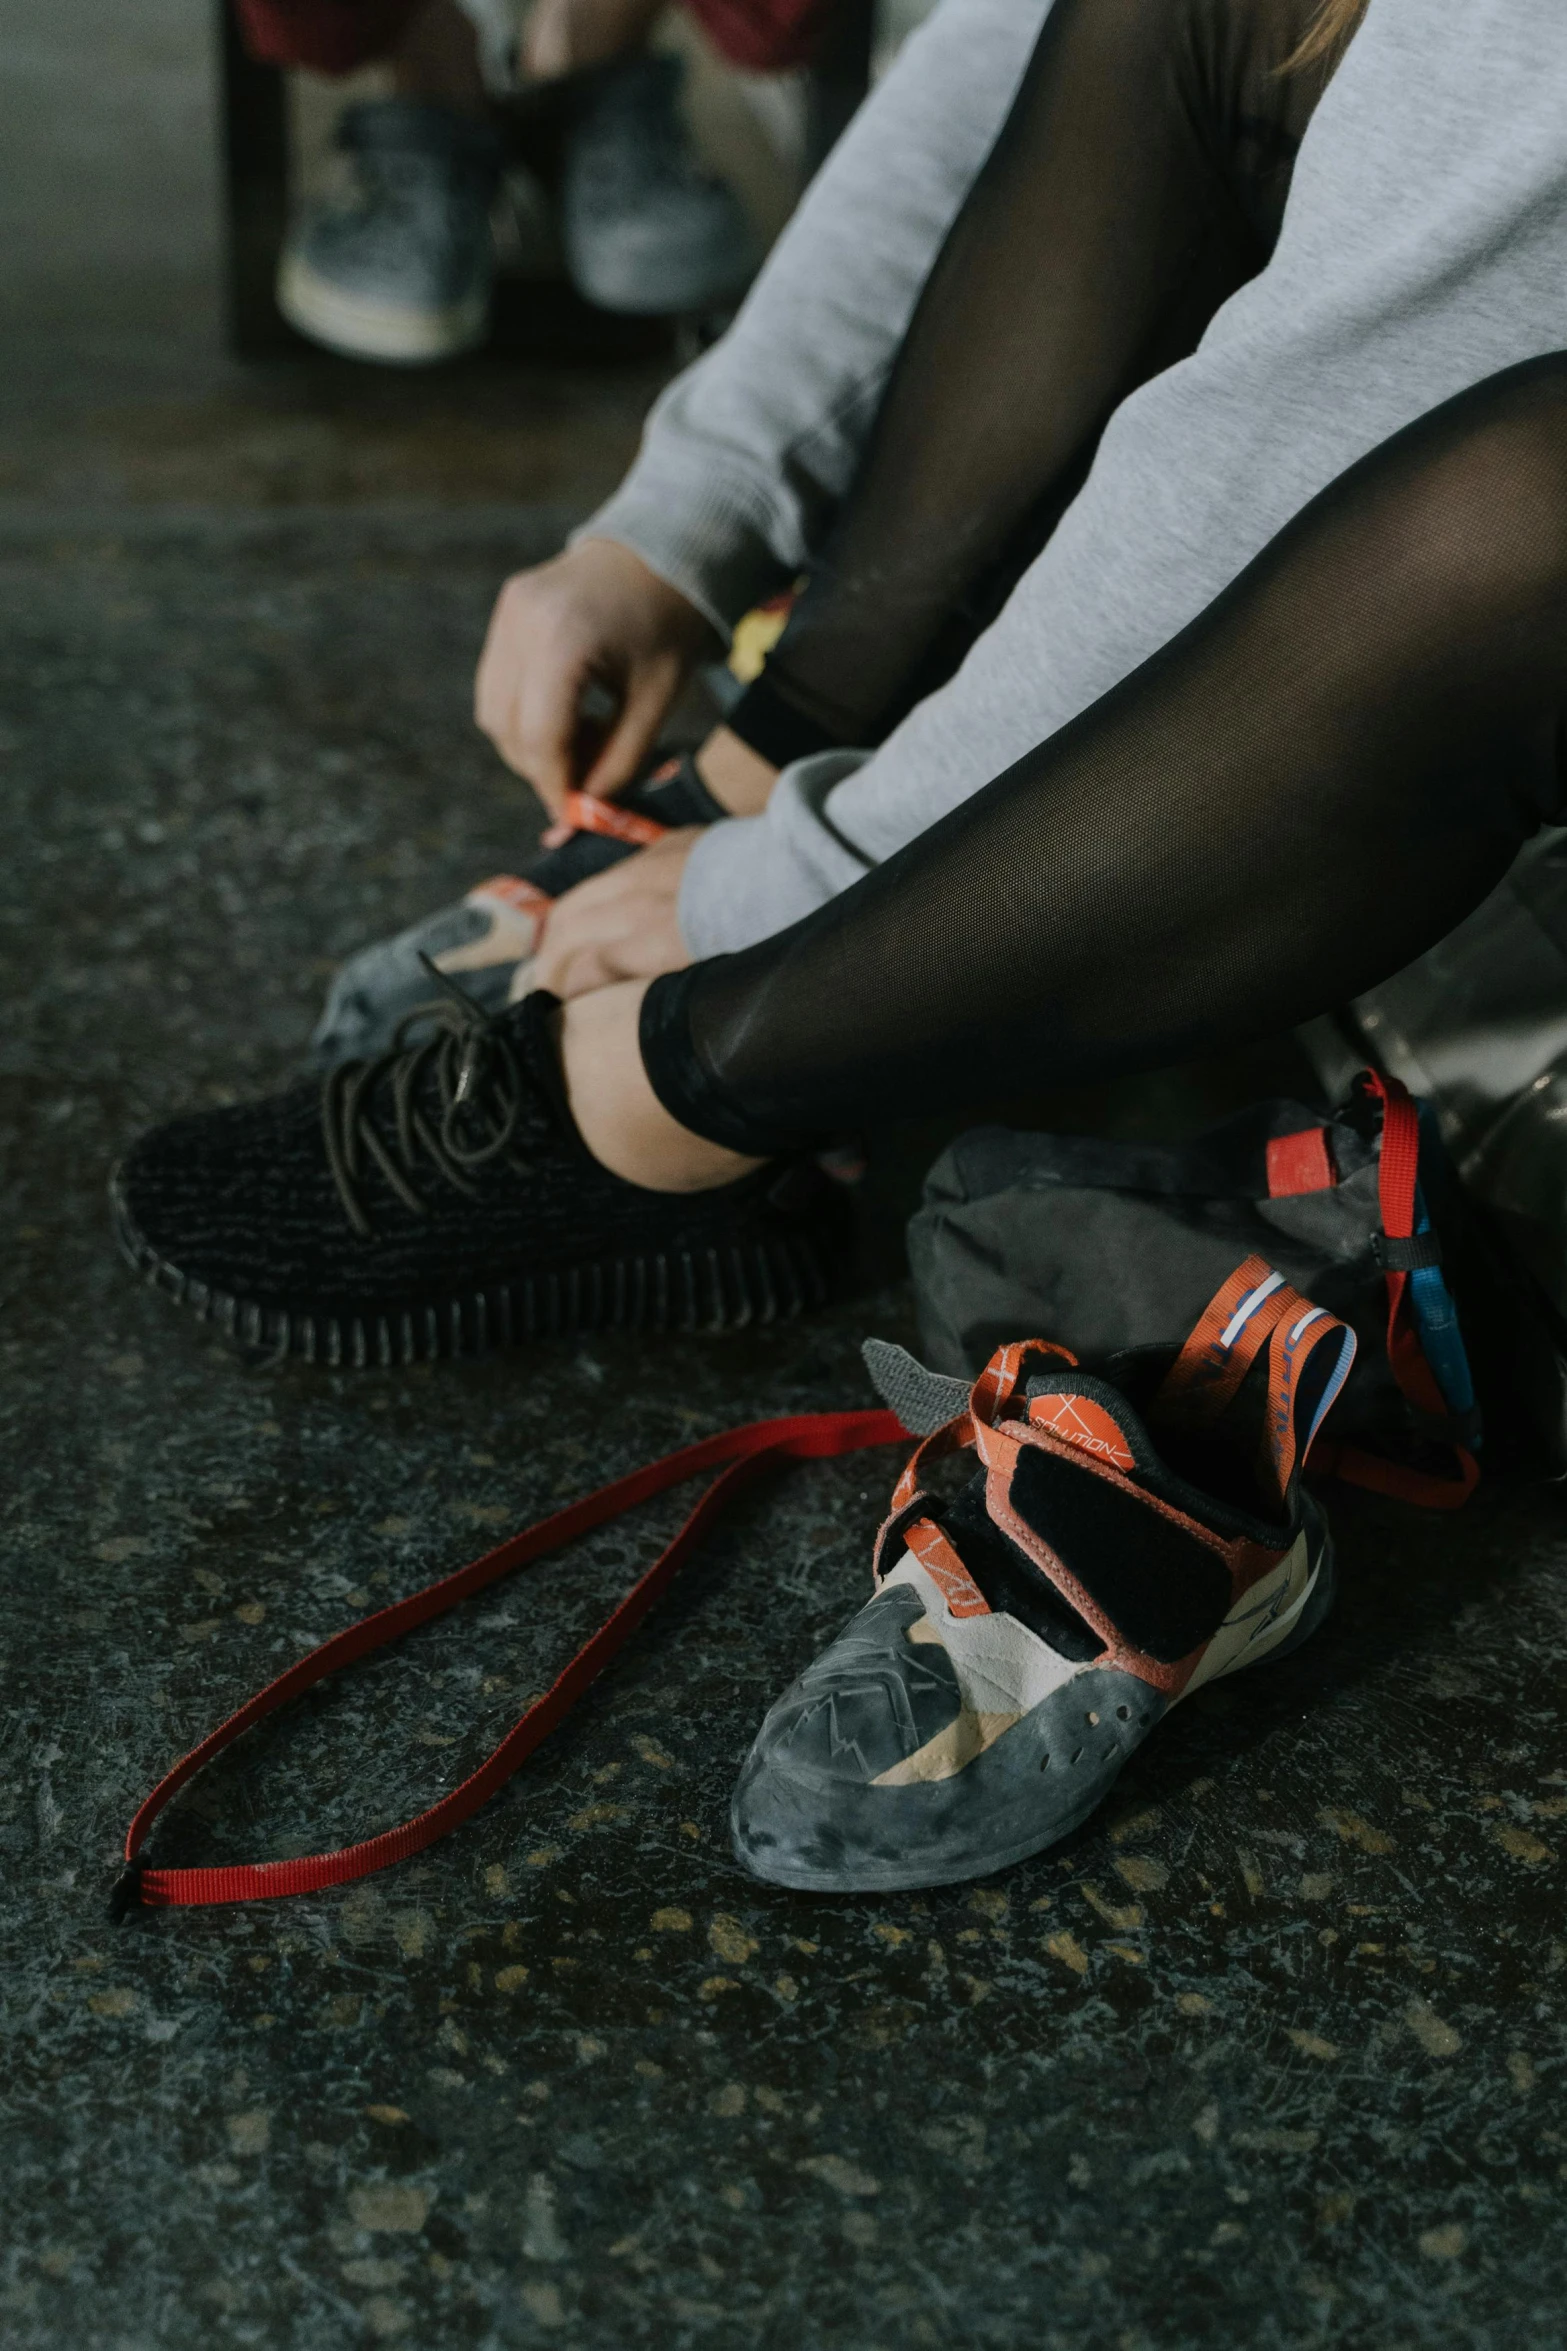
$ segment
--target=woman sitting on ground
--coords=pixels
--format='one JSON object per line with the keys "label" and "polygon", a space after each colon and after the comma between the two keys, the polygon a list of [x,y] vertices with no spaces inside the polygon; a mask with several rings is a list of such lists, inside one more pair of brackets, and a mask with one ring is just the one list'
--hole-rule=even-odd
{"label": "woman sitting on ground", "polygon": [[[810,482],[833,433],[789,445],[776,511],[816,516],[821,561],[754,706],[709,764],[823,746],[787,767],[764,807],[621,865],[550,914],[540,969],[571,1001],[535,998],[402,1059],[337,1072],[322,1117],[304,1097],[177,1124],[140,1145],[121,1179],[126,1236],[172,1280],[236,1299],[262,1335],[356,1322],[404,1348],[411,1304],[465,1341],[477,1299],[526,1323],[669,1317],[670,1291],[615,1268],[684,1265],[697,1320],[757,1279],[746,1252],[826,1253],[832,1209],[774,1166],[867,1119],[964,1107],[997,1091],[1149,1067],[1307,1017],[1404,964],[1475,905],[1557,803],[1567,416],[1567,150],[1548,68],[1567,32],[1542,6],[1482,0],[1436,38],[1413,0],[1378,0],[1321,87],[1355,9],[1335,3],[1316,33],[1278,2],[1061,0],[1048,14],[994,152],[960,204],[901,345],[850,495],[828,529]],[[878,220],[852,202],[873,150],[892,211],[912,201],[875,139],[964,112],[952,28],[973,60],[1014,0],[952,0],[911,47],[807,204],[730,341],[671,393],[628,486],[556,572],[502,606],[481,690],[492,728],[558,800],[565,726],[585,661],[561,653],[562,585],[664,531],[699,547],[712,510],[678,516],[650,485],[684,430],[748,382],[771,431],[794,393],[765,374],[801,284],[860,333],[854,273],[809,272],[832,220],[875,249]],[[706,627],[693,587],[677,627],[667,585],[592,663],[623,688],[623,720],[587,788],[608,789],[633,767]],[[555,775],[536,754],[540,688],[507,614],[554,611]],[[794,558],[782,524],[730,572],[736,601]],[[614,938],[573,939],[573,917],[597,904],[638,910]],[[953,618],[974,640],[948,682],[915,698],[951,655]],[[927,183],[924,229],[946,226]]]}

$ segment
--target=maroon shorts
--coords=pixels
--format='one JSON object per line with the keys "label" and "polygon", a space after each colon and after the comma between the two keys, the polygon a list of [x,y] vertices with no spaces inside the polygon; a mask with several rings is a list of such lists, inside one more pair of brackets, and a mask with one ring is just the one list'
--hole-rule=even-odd
{"label": "maroon shorts", "polygon": [[[387,54],[423,0],[234,0],[242,34],[249,52],[261,61],[339,75]],[[723,57],[736,66],[754,71],[775,71],[809,62],[832,0],[685,0],[685,5]]]}

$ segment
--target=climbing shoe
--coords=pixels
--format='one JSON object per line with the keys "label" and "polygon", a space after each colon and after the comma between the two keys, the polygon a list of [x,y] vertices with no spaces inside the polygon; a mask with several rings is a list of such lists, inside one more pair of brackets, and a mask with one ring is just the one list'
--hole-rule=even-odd
{"label": "climbing shoe", "polygon": [[138,1140],[110,1181],[113,1215],[122,1252],[145,1279],[249,1347],[331,1364],[409,1363],[547,1336],[611,1329],[717,1330],[793,1314],[824,1299],[846,1243],[848,1200],[809,1159],[775,1162],[731,1185],[698,1194],[649,1191],[610,1174],[586,1149],[567,1104],[554,1034],[555,999],[540,991],[493,1015],[470,1004],[450,982],[450,997],[420,1015],[421,1037],[257,1103],[175,1119]]}
{"label": "climbing shoe", "polygon": [[[1300,1481],[1300,1465],[1354,1358],[1354,1334],[1252,1257],[1222,1287],[1182,1350],[1137,1351],[1090,1373],[1063,1347],[1034,1341],[999,1348],[974,1386],[925,1371],[901,1350],[871,1342],[866,1356],[885,1399],[922,1442],[899,1484],[875,1550],[875,1596],[766,1715],[734,1794],[731,1828],[737,1857],[759,1877],[803,1890],[871,1892],[937,1885],[991,1873],[1065,1837],[1101,1802],[1127,1760],[1175,1702],[1214,1677],[1287,1654],[1314,1631],[1331,1606],[1335,1571],[1327,1521]],[[975,1473],[943,1498],[922,1477],[941,1454],[977,1455]]]}
{"label": "climbing shoe", "polygon": [[526,994],[541,924],[550,904],[575,885],[681,827],[713,823],[726,813],[704,786],[689,755],[666,759],[612,802],[569,794],[561,818],[572,829],[569,839],[532,860],[521,876],[499,875],[475,887],[459,902],[356,954],[335,977],[312,1041],[312,1057],[321,1069],[386,1052],[401,1021],[436,996],[426,959],[455,980],[480,1008],[494,1011]]}

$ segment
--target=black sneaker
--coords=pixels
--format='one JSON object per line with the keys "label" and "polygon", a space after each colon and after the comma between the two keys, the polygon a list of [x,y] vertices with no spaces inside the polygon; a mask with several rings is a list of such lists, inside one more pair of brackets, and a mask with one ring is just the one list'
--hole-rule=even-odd
{"label": "black sneaker", "polygon": [[550,903],[581,882],[678,828],[714,823],[727,813],[705,788],[690,756],[668,758],[611,802],[569,795],[563,818],[576,828],[567,842],[534,858],[521,875],[498,875],[401,933],[361,950],[337,973],[312,1040],[312,1057],[322,1069],[388,1052],[399,1025],[434,996],[428,962],[459,981],[466,995],[489,1012],[525,995],[541,923]]}
{"label": "black sneaker", "polygon": [[149,1281],[245,1345],[331,1364],[410,1363],[548,1336],[612,1329],[715,1331],[792,1315],[823,1301],[846,1248],[850,1212],[843,1194],[808,1158],[773,1164],[722,1189],[684,1195],[642,1189],[611,1174],[585,1148],[567,1105],[552,1028],[557,1000],[540,992],[493,1016],[453,994],[457,999],[423,1016],[432,1034],[257,1103],[175,1119],[138,1140],[110,1181],[116,1233],[127,1260]]}

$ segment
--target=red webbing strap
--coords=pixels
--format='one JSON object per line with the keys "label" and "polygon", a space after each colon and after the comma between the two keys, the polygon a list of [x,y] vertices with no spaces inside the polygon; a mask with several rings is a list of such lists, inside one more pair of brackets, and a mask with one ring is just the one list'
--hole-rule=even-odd
{"label": "red webbing strap", "polygon": [[1312,1475],[1322,1475],[1405,1502],[1436,1509],[1453,1510],[1462,1506],[1477,1486],[1480,1465],[1469,1449],[1454,1445],[1461,1472],[1456,1479],[1421,1471],[1369,1453],[1354,1446],[1318,1438],[1310,1450],[1307,1466]]}
{"label": "red webbing strap", "polygon": [[[1414,1234],[1419,1154],[1419,1113],[1405,1086],[1395,1077],[1368,1069],[1365,1082],[1383,1103],[1383,1128],[1378,1178],[1382,1230],[1389,1239],[1407,1239]],[[1449,1479],[1388,1462],[1350,1446],[1320,1446],[1313,1451],[1312,1467],[1326,1470],[1346,1482],[1430,1507],[1456,1509],[1467,1500],[1479,1481],[1479,1464],[1469,1448],[1451,1440],[1459,1474]],[[1389,1266],[1385,1274],[1389,1305],[1386,1345],[1390,1363],[1402,1394],[1424,1417],[1440,1422],[1451,1420],[1450,1409],[1421,1347],[1410,1309],[1408,1269]]]}
{"label": "red webbing strap", "polygon": [[[518,1769],[616,1655],[678,1571],[711,1520],[743,1483],[772,1461],[831,1457],[901,1440],[907,1433],[890,1410],[861,1411],[777,1417],[719,1433],[629,1473],[550,1516],[452,1574],[352,1625],[314,1649],[245,1703],[168,1771],[136,1813],[127,1834],[117,1907],[189,1905],[264,1899],[311,1891],[362,1877],[424,1849],[471,1815]],[[268,1863],[204,1868],[141,1868],[136,1859],[157,1817],[180,1787],[253,1725],[344,1666],[385,1646],[505,1576],[704,1470],[726,1464],[667,1546],[544,1694],[530,1706],[480,1766],[444,1798],[411,1820],[338,1851]]]}
{"label": "red webbing strap", "polygon": [[1367,1085],[1383,1101],[1383,1130],[1378,1173],[1379,1200],[1384,1232],[1391,1238],[1407,1238],[1413,1235],[1418,1173],[1419,1143],[1418,1112],[1407,1090],[1398,1079],[1369,1070],[1365,1073]]}

